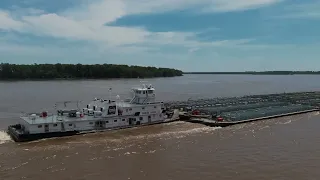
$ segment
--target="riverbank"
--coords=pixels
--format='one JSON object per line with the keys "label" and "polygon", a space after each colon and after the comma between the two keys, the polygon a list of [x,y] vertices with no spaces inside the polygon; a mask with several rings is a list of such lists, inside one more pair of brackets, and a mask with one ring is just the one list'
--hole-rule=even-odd
{"label": "riverbank", "polygon": [[[34,82],[53,81],[71,81],[69,82],[76,81],[93,81],[91,82],[102,80],[111,80],[109,81],[116,80],[135,80],[133,79],[142,80],[148,79],[165,78],[169,78],[180,77],[178,76],[172,76],[168,77],[146,77],[128,78],[48,78],[44,79],[38,78],[20,79],[0,79],[0,82],[25,82],[30,81]],[[183,76],[182,74],[181,76]]]}
{"label": "riverbank", "polygon": [[0,66],[0,80],[8,81],[11,80],[56,80],[91,79],[108,79],[131,78],[148,78],[165,77],[169,77],[182,76],[183,72],[179,70],[170,68],[160,68],[154,67],[134,66],[123,65],[107,64],[95,64],[93,65],[73,64],[15,64],[2,63]]}

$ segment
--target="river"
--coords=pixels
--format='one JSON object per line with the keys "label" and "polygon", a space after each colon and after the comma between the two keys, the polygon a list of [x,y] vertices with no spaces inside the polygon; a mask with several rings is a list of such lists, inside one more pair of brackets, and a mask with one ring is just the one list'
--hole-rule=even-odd
{"label": "river", "polygon": [[[121,99],[126,98],[131,87],[140,84],[140,79],[120,79],[114,80],[35,81],[0,82],[0,179],[6,180],[27,179],[38,180],[42,179],[53,180],[75,179],[146,180],[173,180],[188,179],[192,180],[233,179],[245,180],[250,179],[275,179],[284,180],[301,179],[316,180],[320,175],[320,135],[319,131],[320,123],[320,116],[318,112],[245,124],[224,128],[214,128],[193,124],[181,122],[128,129],[101,133],[43,140],[19,144],[11,141],[4,131],[9,124],[15,123],[21,112],[36,111],[51,109],[56,101],[73,100],[82,100],[86,103],[95,97],[109,97],[108,90],[112,88],[111,97],[119,95]],[[142,80],[155,86],[157,99],[162,101],[175,100],[186,100],[190,98],[202,98],[236,96],[257,94],[291,92],[320,90],[319,75],[293,75],[289,76],[267,75],[263,76],[255,75],[186,75],[181,77],[148,79]]]}

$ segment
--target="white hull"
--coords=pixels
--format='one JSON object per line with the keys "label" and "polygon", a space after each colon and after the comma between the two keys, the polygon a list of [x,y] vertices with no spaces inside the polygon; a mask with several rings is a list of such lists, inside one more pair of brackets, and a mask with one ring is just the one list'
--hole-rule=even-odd
{"label": "white hull", "polygon": [[[111,118],[110,117],[104,118],[98,117],[100,118],[89,116],[85,116],[81,118],[77,118],[61,117],[55,115],[46,117],[46,118],[37,119],[33,121],[28,117],[20,117],[24,120],[20,123],[26,122],[29,124],[23,127],[28,127],[27,131],[33,134],[60,132],[76,131],[80,132],[84,131],[103,130],[125,128],[134,126],[145,125],[164,122],[166,117],[165,115],[161,114],[156,114],[154,115],[134,117],[136,116],[119,116]],[[41,119],[41,124],[37,123],[40,121]]]}

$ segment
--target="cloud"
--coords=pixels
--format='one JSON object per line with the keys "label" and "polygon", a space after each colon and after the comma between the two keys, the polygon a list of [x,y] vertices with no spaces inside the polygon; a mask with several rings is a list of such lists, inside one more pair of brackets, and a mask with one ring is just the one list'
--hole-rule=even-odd
{"label": "cloud", "polygon": [[239,11],[243,10],[259,8],[264,6],[268,6],[282,1],[284,0],[228,0],[230,1],[224,0],[215,0],[212,5],[206,8],[205,9],[206,12],[222,12],[235,11]]}
{"label": "cloud", "polygon": [[130,52],[134,51],[149,50],[155,51],[166,46],[172,46],[185,47],[187,52],[190,49],[208,48],[222,46],[235,46],[245,44],[254,40],[252,39],[229,39],[210,42],[202,42],[197,39],[198,32],[151,32],[141,27],[120,27],[108,25],[113,22],[122,17],[135,14],[148,13],[155,13],[197,7],[215,12],[234,11],[261,7],[279,2],[280,0],[179,0],[116,0],[92,0],[87,3],[82,2],[77,6],[53,13],[48,13],[42,10],[33,8],[23,8],[15,7],[10,12],[6,11],[0,10],[0,30],[12,31],[16,31],[20,33],[29,34],[40,37],[50,37],[72,41],[80,41],[90,43],[95,43],[102,49],[109,49],[119,47]]}
{"label": "cloud", "polygon": [[68,10],[62,13],[62,16],[78,21],[86,25],[96,27],[103,26],[104,24],[113,22],[119,18],[124,17],[122,16],[128,15],[127,9],[127,5],[124,1],[118,0],[117,1],[111,0],[93,0],[91,4],[86,5],[81,5],[80,7],[76,7],[72,9],[68,9]]}
{"label": "cloud", "polygon": [[278,18],[290,18],[295,19],[306,18],[319,19],[320,17],[320,2],[318,1],[310,1],[312,2],[307,2],[300,4],[295,4],[287,6],[282,13],[284,14],[276,16]]}
{"label": "cloud", "polygon": [[22,23],[19,21],[13,19],[8,12],[4,11],[0,11],[0,31],[1,29],[4,30],[19,30],[23,27],[23,23]]}
{"label": "cloud", "polygon": [[198,1],[192,0],[155,0],[151,1],[147,0],[127,0],[125,1],[131,8],[128,9],[130,13],[143,13],[162,12],[174,10],[178,10],[195,7],[197,8],[204,9],[211,12],[223,12],[243,10],[265,6],[277,3],[284,0],[196,0]]}

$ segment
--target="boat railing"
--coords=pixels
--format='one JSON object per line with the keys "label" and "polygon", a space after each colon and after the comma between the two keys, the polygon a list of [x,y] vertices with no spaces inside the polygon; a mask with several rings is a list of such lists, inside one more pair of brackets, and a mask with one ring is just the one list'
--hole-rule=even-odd
{"label": "boat railing", "polygon": [[[36,113],[32,113],[28,112],[30,113],[22,112],[20,113],[20,117],[25,117],[29,118],[34,117],[43,117],[44,113],[43,115],[43,112],[39,113],[38,112]],[[52,116],[55,114],[51,113],[46,112],[46,116]]]}

